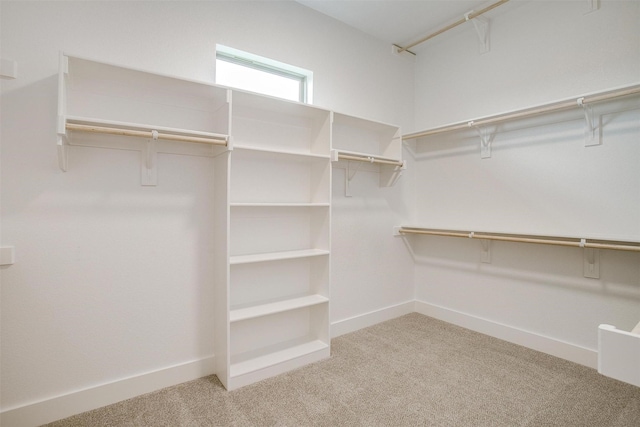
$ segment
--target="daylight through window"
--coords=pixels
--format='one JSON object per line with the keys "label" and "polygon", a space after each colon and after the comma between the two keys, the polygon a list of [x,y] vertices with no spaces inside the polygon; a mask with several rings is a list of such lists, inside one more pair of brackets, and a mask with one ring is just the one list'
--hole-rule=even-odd
{"label": "daylight through window", "polygon": [[282,98],[294,101],[310,103],[310,83],[312,72],[247,53],[224,47],[218,46],[216,57],[216,83],[222,85]]}

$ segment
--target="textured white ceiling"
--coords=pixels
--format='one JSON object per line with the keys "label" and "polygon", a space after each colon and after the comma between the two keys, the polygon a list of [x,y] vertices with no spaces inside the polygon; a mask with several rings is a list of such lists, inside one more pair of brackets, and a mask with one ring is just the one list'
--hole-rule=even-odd
{"label": "textured white ceiling", "polygon": [[295,0],[299,3],[323,13],[390,44],[395,44],[403,46],[424,36],[434,32],[459,19],[466,13],[473,10],[479,10],[496,1],[478,0]]}

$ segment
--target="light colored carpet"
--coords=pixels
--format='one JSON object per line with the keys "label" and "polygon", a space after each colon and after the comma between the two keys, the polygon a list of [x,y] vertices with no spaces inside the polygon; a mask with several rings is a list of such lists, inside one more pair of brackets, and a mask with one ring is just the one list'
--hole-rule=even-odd
{"label": "light colored carpet", "polygon": [[640,388],[607,378],[588,368],[442,322],[419,314],[414,313],[333,339],[331,358],[277,377],[230,392],[226,392],[214,375],[175,386],[49,424],[50,427],[93,426],[476,426],[629,426],[640,427]]}

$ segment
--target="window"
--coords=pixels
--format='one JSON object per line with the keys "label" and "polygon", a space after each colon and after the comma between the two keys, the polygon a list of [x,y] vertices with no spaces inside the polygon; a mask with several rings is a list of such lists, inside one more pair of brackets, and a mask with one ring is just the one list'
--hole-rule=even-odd
{"label": "window", "polygon": [[312,72],[300,68],[234,49],[223,46],[217,44],[216,55],[216,83],[222,85],[278,97],[299,102],[311,103],[311,92]]}

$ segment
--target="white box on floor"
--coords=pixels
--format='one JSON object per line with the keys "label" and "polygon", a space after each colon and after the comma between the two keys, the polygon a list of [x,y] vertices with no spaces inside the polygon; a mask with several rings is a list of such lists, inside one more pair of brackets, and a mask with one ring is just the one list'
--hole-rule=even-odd
{"label": "white box on floor", "polygon": [[630,332],[619,330],[615,326],[604,324],[600,324],[598,332],[598,371],[599,373],[640,387],[640,323]]}

